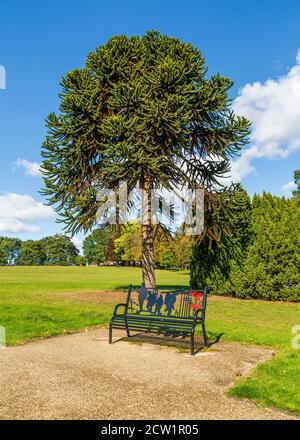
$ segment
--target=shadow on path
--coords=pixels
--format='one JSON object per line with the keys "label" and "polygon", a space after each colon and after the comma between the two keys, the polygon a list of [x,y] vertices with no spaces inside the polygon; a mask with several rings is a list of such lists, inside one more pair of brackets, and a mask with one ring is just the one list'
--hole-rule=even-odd
{"label": "shadow on path", "polygon": [[[161,335],[155,335],[148,333],[138,333],[128,337],[123,337],[119,339],[114,341],[114,343],[118,343],[120,341],[127,341],[135,343],[146,343],[155,345],[160,346],[165,346],[177,348],[177,349],[190,351],[191,343],[191,339],[188,337],[176,337]],[[223,333],[218,334],[208,334],[208,348],[219,342],[223,335]],[[195,354],[196,354],[204,349],[203,342],[202,338],[197,337],[195,340]]]}

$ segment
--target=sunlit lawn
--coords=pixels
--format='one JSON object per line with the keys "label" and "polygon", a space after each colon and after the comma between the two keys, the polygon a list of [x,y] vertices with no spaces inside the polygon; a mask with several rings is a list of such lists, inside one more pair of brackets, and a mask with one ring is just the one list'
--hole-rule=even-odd
{"label": "sunlit lawn", "polygon": [[[65,332],[75,331],[89,326],[107,324],[114,304],[84,301],[84,294],[97,291],[127,290],[129,284],[139,285],[141,281],[141,269],[129,267],[0,267],[0,324],[6,328],[7,338],[7,344],[12,345],[34,338],[56,335]],[[169,271],[157,270],[157,283],[162,287],[171,287],[189,285],[189,272]],[[80,302],[68,298],[68,292],[83,292]],[[66,295],[56,295],[65,291]]]}
{"label": "sunlit lawn", "polygon": [[[129,284],[140,285],[141,273],[140,268],[119,267],[1,267],[0,272],[0,324],[6,328],[8,345],[12,345],[36,338],[50,336],[75,331],[96,325],[106,325],[111,315],[116,299],[103,302],[90,301],[89,293],[94,292],[106,291],[109,298],[109,291],[126,290]],[[279,352],[273,359],[257,367],[250,378],[241,381],[229,391],[232,395],[251,398],[268,405],[290,410],[300,412],[300,350],[291,350],[291,330],[294,325],[300,325],[300,304],[242,300],[222,297],[209,297],[207,309],[207,328],[211,339],[222,334],[222,340],[264,345],[274,348]],[[187,271],[167,271],[157,270],[157,282],[160,287],[170,287],[189,286],[189,275]],[[71,295],[76,292],[80,293],[80,300]]]}

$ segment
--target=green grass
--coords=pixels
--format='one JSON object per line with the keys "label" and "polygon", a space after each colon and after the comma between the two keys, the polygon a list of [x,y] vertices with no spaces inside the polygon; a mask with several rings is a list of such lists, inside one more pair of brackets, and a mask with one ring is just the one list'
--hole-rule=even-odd
{"label": "green grass", "polygon": [[261,404],[279,408],[297,413],[300,413],[300,354],[299,350],[291,350],[281,352],[272,359],[262,364],[258,365],[253,373],[249,378],[239,381],[234,387],[229,390],[229,395],[237,397],[252,399]]}
{"label": "green grass", "polygon": [[[68,299],[68,295],[60,296],[56,293],[81,292],[87,293],[97,291],[126,290],[130,283],[138,285],[141,279],[141,269],[128,267],[0,267],[0,324],[6,328],[8,345],[15,345],[34,338],[52,336],[62,333],[75,331],[89,326],[106,324],[111,316],[114,304],[99,304],[86,300],[76,301]],[[171,287],[188,285],[189,275],[187,271],[163,271],[157,270],[158,285],[162,287]]]}
{"label": "green grass", "polygon": [[222,339],[232,341],[255,344],[275,348],[277,354],[270,360],[257,366],[253,373],[248,377],[237,382],[229,391],[229,395],[237,397],[253,399],[258,403],[294,412],[300,413],[300,350],[295,350],[291,348],[292,335],[291,330],[293,326],[300,324],[300,304],[285,303],[250,300],[229,299],[220,297],[211,299],[207,315],[207,326],[213,337],[223,333]]}
{"label": "green grass", "polygon": [[266,362],[257,366],[251,376],[237,382],[229,391],[229,395],[236,397],[252,399],[261,404],[278,408],[300,414],[300,350],[295,350],[291,348],[292,335],[291,330],[293,326],[300,324],[300,304],[285,303],[221,298],[212,298],[208,304],[207,319],[207,325],[211,338],[223,333],[222,339],[224,340],[261,345],[273,348],[278,352],[273,358]]}
{"label": "green grass", "polygon": [[[130,283],[139,285],[142,271],[138,268],[100,267],[1,267],[0,272],[0,324],[6,327],[8,345],[13,345],[37,338],[72,332],[95,325],[107,325],[116,299],[101,303],[90,300],[89,293],[99,291],[126,290]],[[243,343],[257,344],[275,348],[278,354],[269,361],[258,366],[249,378],[240,380],[229,392],[231,396],[252,398],[260,403],[300,413],[300,351],[291,349],[291,327],[300,324],[300,304],[269,302],[218,297],[209,297],[207,309],[207,327],[210,338],[214,339],[221,335],[222,340]],[[188,286],[189,276],[188,271],[165,271],[157,270],[157,282],[160,287],[169,287]],[[78,292],[80,298],[73,294]]]}
{"label": "green grass", "polygon": [[216,334],[224,333],[223,339],[233,341],[267,346],[282,349],[289,349],[291,346],[291,328],[300,323],[300,304],[277,302],[270,302],[258,300],[244,300],[232,298],[216,297],[208,299],[207,310],[207,325],[209,330]]}
{"label": "green grass", "polygon": [[[127,289],[129,284],[139,285],[141,281],[141,269],[129,267],[50,267],[0,267],[0,294],[8,298],[11,296],[12,300],[19,294],[26,295],[29,299],[37,297],[41,294],[48,294],[52,292],[61,292],[74,291],[72,292],[103,290],[120,290]],[[158,287],[188,286],[189,282],[189,273],[186,271],[172,271],[156,270]]]}

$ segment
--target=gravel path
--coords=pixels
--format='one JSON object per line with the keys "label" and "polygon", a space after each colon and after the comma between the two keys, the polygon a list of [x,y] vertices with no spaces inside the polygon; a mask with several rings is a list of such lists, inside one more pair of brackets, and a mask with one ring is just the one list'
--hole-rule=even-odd
{"label": "gravel path", "polygon": [[[0,419],[166,419],[287,419],[293,417],[268,408],[259,408],[252,402],[233,399],[226,396],[226,390],[236,377],[248,373],[258,361],[268,358],[271,354],[270,350],[254,347],[235,344],[217,343],[206,352],[200,352],[193,358],[182,350],[153,344],[153,338],[148,338],[144,343],[130,343],[123,340],[110,346],[107,341],[107,330],[103,328],[81,333],[42,340],[24,345],[0,350]],[[125,335],[114,331],[116,337]]]}

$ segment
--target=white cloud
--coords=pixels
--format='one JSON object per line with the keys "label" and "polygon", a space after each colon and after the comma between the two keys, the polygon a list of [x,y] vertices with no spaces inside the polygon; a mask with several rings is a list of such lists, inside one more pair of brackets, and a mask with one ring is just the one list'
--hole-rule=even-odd
{"label": "white cloud", "polygon": [[290,197],[292,195],[292,191],[296,189],[297,187],[296,183],[293,181],[291,181],[286,184],[282,186],[282,192],[283,192],[285,196]]}
{"label": "white cloud", "polygon": [[258,157],[258,151],[257,147],[254,146],[247,149],[243,152],[239,158],[234,161],[231,162],[231,180],[235,182],[240,182],[242,179],[250,174],[255,171],[255,167],[252,165],[251,160]]}
{"label": "white cloud", "polygon": [[75,237],[72,237],[72,241],[76,248],[79,250],[79,251],[81,255],[83,251],[82,249],[83,243],[83,239],[77,236],[73,236]]}
{"label": "white cloud", "polygon": [[0,232],[10,233],[29,232],[35,232],[39,231],[39,227],[36,223],[40,220],[46,220],[52,218],[54,214],[54,212],[52,208],[43,204],[43,203],[36,201],[32,196],[12,193],[0,195]]}
{"label": "white cloud", "polygon": [[41,176],[40,164],[36,162],[31,162],[26,159],[24,159],[18,158],[14,163],[15,167],[18,168],[24,168],[25,172],[24,173],[26,176],[37,177]]}
{"label": "white cloud", "polygon": [[289,70],[287,74],[276,79],[268,79],[265,83],[257,82],[245,85],[239,92],[239,96],[234,100],[233,105],[234,109],[238,115],[247,117],[252,123],[251,147],[245,150],[239,158],[232,163],[232,176],[233,180],[239,181],[251,173],[255,170],[252,161],[259,158],[279,159],[283,159],[287,157],[292,153],[300,149],[300,49],[298,49],[296,60],[296,64]]}
{"label": "white cloud", "polygon": [[34,225],[28,224],[25,223],[14,219],[9,219],[5,220],[0,217],[0,232],[3,233],[25,233],[30,232],[34,233],[39,231],[39,227]]}

